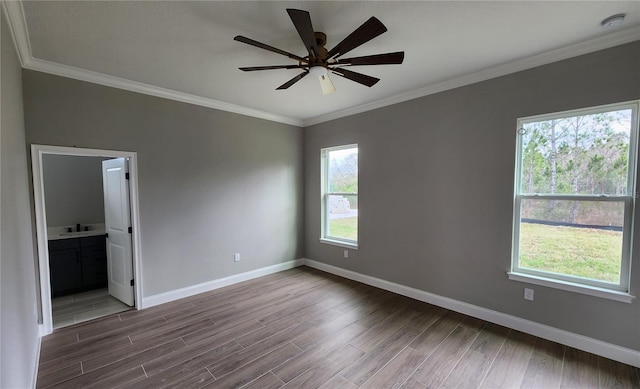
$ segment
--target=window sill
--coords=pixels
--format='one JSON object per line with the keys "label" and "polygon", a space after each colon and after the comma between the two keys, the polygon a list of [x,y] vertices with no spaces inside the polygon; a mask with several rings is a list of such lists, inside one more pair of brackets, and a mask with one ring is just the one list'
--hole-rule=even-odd
{"label": "window sill", "polygon": [[543,277],[526,274],[513,272],[507,272],[509,280],[518,281],[568,291],[617,301],[627,303],[631,303],[635,296],[624,292],[617,291],[585,285],[564,281]]}
{"label": "window sill", "polygon": [[357,250],[358,250],[358,244],[355,244],[341,241],[333,240],[325,238],[320,238],[320,242],[326,244],[337,246],[350,249]]}

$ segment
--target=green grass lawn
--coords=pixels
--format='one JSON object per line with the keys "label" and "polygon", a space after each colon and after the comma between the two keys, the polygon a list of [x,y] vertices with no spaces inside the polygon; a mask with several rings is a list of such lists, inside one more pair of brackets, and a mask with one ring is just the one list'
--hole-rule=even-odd
{"label": "green grass lawn", "polygon": [[329,226],[329,232],[330,236],[339,237],[348,239],[357,240],[357,217],[350,217],[348,218],[331,219]]}
{"label": "green grass lawn", "polygon": [[[528,223],[522,223],[520,233],[520,267],[565,274],[608,282],[619,282],[622,245],[622,232],[584,228],[551,226]],[[357,240],[357,217],[333,219],[330,222],[330,235],[350,239]]]}
{"label": "green grass lawn", "polygon": [[520,267],[565,274],[609,282],[619,282],[622,245],[622,232],[611,231],[583,228],[551,226],[527,223],[522,223],[520,231]]}

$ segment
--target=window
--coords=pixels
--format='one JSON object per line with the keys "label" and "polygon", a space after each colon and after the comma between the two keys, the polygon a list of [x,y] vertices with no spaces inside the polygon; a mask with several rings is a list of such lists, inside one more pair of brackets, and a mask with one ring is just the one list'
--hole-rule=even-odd
{"label": "window", "polygon": [[358,145],[347,145],[322,149],[321,154],[322,200],[322,211],[321,242],[335,244],[352,248],[357,248],[358,240]]}
{"label": "window", "polygon": [[542,284],[591,294],[600,295],[586,290],[606,290],[622,293],[628,293],[635,188],[638,129],[638,102],[633,102],[519,119],[515,179],[513,257],[510,278],[519,279],[518,275],[543,280]]}

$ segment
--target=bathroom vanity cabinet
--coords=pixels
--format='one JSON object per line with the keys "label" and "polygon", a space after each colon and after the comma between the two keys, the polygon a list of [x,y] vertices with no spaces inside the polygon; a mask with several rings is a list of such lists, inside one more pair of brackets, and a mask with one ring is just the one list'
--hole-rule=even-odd
{"label": "bathroom vanity cabinet", "polygon": [[52,240],[48,241],[49,249],[49,257],[50,277],[52,297],[56,297],[107,286],[107,260],[105,235]]}

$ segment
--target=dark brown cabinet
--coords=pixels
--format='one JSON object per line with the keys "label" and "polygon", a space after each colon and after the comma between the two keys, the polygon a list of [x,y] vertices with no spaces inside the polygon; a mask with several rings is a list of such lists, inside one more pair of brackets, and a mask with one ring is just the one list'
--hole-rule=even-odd
{"label": "dark brown cabinet", "polygon": [[107,268],[106,245],[105,236],[96,236],[55,240],[49,241],[49,257],[50,277],[52,297],[56,297],[64,295],[107,286]]}

